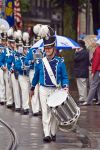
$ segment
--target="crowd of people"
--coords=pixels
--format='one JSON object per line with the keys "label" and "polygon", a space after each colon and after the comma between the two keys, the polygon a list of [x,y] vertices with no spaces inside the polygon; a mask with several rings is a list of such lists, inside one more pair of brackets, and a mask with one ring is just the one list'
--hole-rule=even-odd
{"label": "crowd of people", "polygon": [[[14,29],[13,28],[9,28],[7,31],[5,25],[1,25],[0,27],[1,37],[0,35],[1,40],[0,47],[0,104],[2,105],[6,105],[6,107],[10,109],[15,108],[15,111],[20,112],[23,114],[29,114],[29,101],[30,99],[29,94],[29,90],[31,85],[31,81],[33,77],[34,73],[34,61],[33,54],[30,56],[31,51],[29,51],[30,46],[31,48],[30,38],[28,32],[23,32],[23,34],[20,30],[14,31]],[[38,85],[37,85],[35,94],[34,95],[32,98],[32,107],[33,113],[34,115],[38,115],[40,110],[38,91]],[[35,53],[35,51],[31,52],[34,53]],[[35,107],[34,105],[35,102]]]}
{"label": "crowd of people", "polygon": [[[14,29],[10,28],[6,30],[4,25],[0,25],[0,104],[5,106],[9,109],[11,109],[24,115],[28,115],[31,108],[33,116],[39,116],[42,112],[42,120],[44,135],[43,141],[46,142],[56,141],[56,135],[58,123],[52,114],[50,109],[47,104],[47,99],[57,88],[61,88],[68,93],[69,89],[69,82],[68,75],[65,64],[63,58],[58,56],[58,52],[56,49],[56,40],[55,33],[51,27],[44,25],[39,24],[33,27],[35,37],[30,43],[30,37],[28,32],[23,32],[23,33],[19,30],[14,31]],[[100,39],[96,39],[96,49],[91,60],[89,58],[89,53],[85,45],[84,40],[79,40],[78,42],[80,46],[79,48],[75,49],[74,62],[74,74],[76,78],[79,95],[79,103],[82,105],[90,105],[95,96],[97,91],[98,98],[97,105],[100,105]],[[43,39],[44,47],[35,49],[30,47],[41,38]],[[89,94],[88,89],[89,67],[93,68],[92,69],[92,76],[91,83],[89,89]]]}
{"label": "crowd of people", "polygon": [[[38,37],[34,39],[34,44],[36,41],[36,39],[43,38],[44,46],[44,52],[41,48],[35,49],[31,49],[31,44],[29,39],[29,35],[27,32],[23,32],[23,34],[20,30],[14,31],[12,27],[10,29],[6,31],[4,26],[2,24],[0,28],[1,34],[0,39],[1,37],[0,50],[0,103],[1,105],[5,105],[8,109],[11,109],[24,115],[28,115],[30,110],[31,109],[34,116],[36,116],[40,115],[40,110],[42,113],[42,119],[44,135],[43,141],[46,142],[56,141],[56,132],[57,126],[56,119],[51,115],[51,111],[46,102],[47,101],[47,97],[52,93],[53,93],[58,86],[59,85],[67,92],[69,87],[69,83],[68,76],[64,62],[63,58],[59,57],[57,52],[55,48],[56,39],[53,31],[54,30],[50,31],[52,28],[46,25],[41,25],[39,24],[33,27],[34,32],[37,36]],[[49,63],[55,78],[55,85],[52,81],[46,66],[45,65],[42,58],[44,55],[45,57]]]}
{"label": "crowd of people", "polygon": [[100,28],[98,31],[98,35],[90,42],[89,40],[90,43],[89,50],[86,46],[85,40],[83,39],[82,39],[78,41],[80,46],[80,48],[75,50],[74,61],[74,74],[76,78],[77,86],[78,87],[79,99],[78,103],[81,105],[89,105],[93,104],[100,105],[100,34]]}

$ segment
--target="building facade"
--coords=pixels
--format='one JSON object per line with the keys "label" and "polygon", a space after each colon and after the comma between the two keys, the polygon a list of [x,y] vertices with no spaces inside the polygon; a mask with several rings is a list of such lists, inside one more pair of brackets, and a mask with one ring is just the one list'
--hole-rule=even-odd
{"label": "building facade", "polygon": [[34,25],[39,23],[43,24],[47,24],[55,28],[56,32],[59,34],[63,33],[62,32],[62,10],[60,9],[55,9],[52,4],[51,1],[52,0],[28,0],[29,5],[30,4],[27,12],[23,12],[22,14],[23,18],[24,27],[30,26],[34,26]]}

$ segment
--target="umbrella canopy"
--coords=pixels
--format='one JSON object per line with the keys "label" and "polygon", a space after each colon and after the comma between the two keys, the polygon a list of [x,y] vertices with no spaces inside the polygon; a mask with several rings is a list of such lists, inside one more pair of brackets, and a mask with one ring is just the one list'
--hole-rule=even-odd
{"label": "umbrella canopy", "polygon": [[[79,44],[70,38],[68,38],[64,36],[56,35],[56,49],[60,50],[61,49],[67,49],[65,50],[69,49],[73,49],[81,47],[79,45]],[[40,48],[44,46],[43,41],[43,39],[40,39],[39,41],[34,44],[31,48],[34,49]]]}
{"label": "umbrella canopy", "polygon": [[3,25],[5,26],[6,30],[7,31],[10,27],[7,21],[1,18],[0,19],[0,26]]}

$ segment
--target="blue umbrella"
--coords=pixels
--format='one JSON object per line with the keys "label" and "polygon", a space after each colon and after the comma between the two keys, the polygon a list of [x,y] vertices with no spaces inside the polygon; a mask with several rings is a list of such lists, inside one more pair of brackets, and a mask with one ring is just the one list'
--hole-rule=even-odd
{"label": "blue umbrella", "polygon": [[[64,36],[56,35],[56,49],[60,50],[61,49],[68,49],[66,50],[71,49],[79,48],[80,47],[79,44],[70,38],[68,38]],[[34,44],[31,48],[32,49],[42,48],[44,46],[43,39],[40,39],[39,41]]]}

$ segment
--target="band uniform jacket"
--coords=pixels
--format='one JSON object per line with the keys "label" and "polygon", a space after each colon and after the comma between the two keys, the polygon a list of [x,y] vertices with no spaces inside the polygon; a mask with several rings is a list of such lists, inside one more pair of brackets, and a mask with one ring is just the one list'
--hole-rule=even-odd
{"label": "band uniform jacket", "polygon": [[[60,57],[56,56],[50,60],[49,63],[51,67],[53,72],[56,79],[57,84],[60,84],[62,88],[67,87],[68,87],[69,83],[68,76],[66,69],[65,62],[64,64],[64,59]],[[35,66],[35,72],[32,82],[32,88],[34,88],[39,81],[40,85],[47,87],[55,87],[55,86],[52,82],[48,74],[44,64],[42,60],[43,59],[40,59],[36,61]]]}

